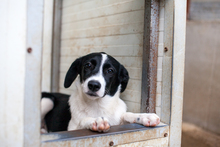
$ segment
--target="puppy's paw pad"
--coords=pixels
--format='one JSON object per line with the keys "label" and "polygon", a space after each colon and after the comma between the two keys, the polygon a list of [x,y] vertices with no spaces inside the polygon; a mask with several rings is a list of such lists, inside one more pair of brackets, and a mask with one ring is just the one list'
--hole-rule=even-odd
{"label": "puppy's paw pad", "polygon": [[149,126],[153,127],[158,125],[160,123],[160,119],[156,114],[152,113],[148,114],[143,114],[145,115],[141,116],[142,124],[145,126],[149,127]]}
{"label": "puppy's paw pad", "polygon": [[90,125],[90,127],[89,125],[90,130],[95,131],[99,130],[97,128],[97,124],[94,120]]}
{"label": "puppy's paw pad", "polygon": [[91,130],[101,132],[107,132],[110,128],[110,126],[107,119],[103,117],[98,117],[92,124],[90,128]]}

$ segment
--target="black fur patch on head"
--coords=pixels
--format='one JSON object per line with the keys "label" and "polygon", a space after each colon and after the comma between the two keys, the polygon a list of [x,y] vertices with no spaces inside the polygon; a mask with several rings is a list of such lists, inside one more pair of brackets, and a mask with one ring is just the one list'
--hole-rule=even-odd
{"label": "black fur patch on head", "polygon": [[[85,56],[79,58],[74,61],[71,65],[67,73],[65,78],[64,85],[65,88],[69,88],[73,82],[76,78],[79,73],[80,76],[80,81],[83,82],[87,77],[92,76],[92,75],[97,73],[98,72],[98,68],[100,65],[101,61],[101,57],[102,57],[100,53],[92,53]],[[89,63],[90,61],[91,63],[92,68],[94,68],[93,71],[89,72],[85,72],[83,71],[88,70],[88,64],[86,66],[86,63]],[[87,70],[86,68],[87,66]]]}
{"label": "black fur patch on head", "polygon": [[[66,88],[70,87],[73,82],[79,73],[80,77],[80,81],[81,83],[85,81],[88,78],[98,73],[99,72],[102,60],[102,54],[106,54],[104,53],[92,53],[77,59],[73,62],[68,71],[65,78],[64,87]],[[124,91],[127,85],[129,78],[129,76],[127,70],[115,59],[111,56],[107,54],[107,60],[104,62],[102,70],[103,76],[105,80],[106,84],[105,91],[105,95],[107,95],[114,96],[118,89],[118,86],[121,85],[121,89],[120,93]]]}
{"label": "black fur patch on head", "polygon": [[[120,64],[117,60],[112,57],[113,56],[108,55],[108,58],[105,63],[103,67],[103,72],[106,83],[106,88],[109,92],[108,94],[112,96],[117,92],[118,88],[118,87],[121,83],[121,91],[122,93],[125,89],[127,85],[129,78],[128,72],[127,71],[124,67],[124,66]],[[108,69],[113,70],[113,73],[110,74],[106,71],[110,70]]]}

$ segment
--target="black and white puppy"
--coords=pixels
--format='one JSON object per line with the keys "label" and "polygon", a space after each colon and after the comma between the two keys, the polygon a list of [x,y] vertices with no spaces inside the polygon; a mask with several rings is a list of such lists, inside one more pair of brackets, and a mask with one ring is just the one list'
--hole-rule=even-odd
{"label": "black and white puppy", "polygon": [[68,130],[85,129],[89,129],[94,131],[103,132],[107,132],[110,128],[110,126],[122,124],[126,122],[131,123],[137,123],[141,124],[145,126],[157,126],[160,122],[160,118],[156,114],[152,113],[136,113],[126,112],[127,107],[125,103],[120,99],[120,93],[125,90],[129,80],[129,76],[127,71],[124,66],[111,56],[104,53],[92,53],[85,56],[79,58],[74,61],[70,67],[66,75],[64,85],[65,88],[69,88],[74,81],[76,87],[76,91],[70,96],[69,101],[71,116],[68,126]]}

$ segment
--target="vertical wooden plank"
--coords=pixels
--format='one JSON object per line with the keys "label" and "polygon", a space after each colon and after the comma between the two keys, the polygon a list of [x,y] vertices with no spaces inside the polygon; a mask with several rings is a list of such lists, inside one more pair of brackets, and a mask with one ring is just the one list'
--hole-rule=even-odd
{"label": "vertical wooden plank", "polygon": [[162,78],[163,71],[162,64],[163,66],[164,43],[164,16],[165,18],[164,11],[164,1],[166,0],[160,0],[160,4],[159,17],[159,31],[158,48],[158,55],[157,72],[157,81],[156,98],[156,113],[160,118],[161,116],[161,98],[162,92],[161,94],[162,88],[162,83],[163,79]]}
{"label": "vertical wooden plank", "polygon": [[172,98],[171,113],[170,134],[170,146],[172,147],[176,147],[181,146],[181,139],[182,119],[182,112],[183,96],[184,76],[185,56],[185,45],[186,15],[186,0],[180,1],[175,0],[174,3],[174,28],[173,49],[173,64],[172,85]]}
{"label": "vertical wooden plank", "polygon": [[161,109],[161,121],[167,124],[170,124],[170,113],[171,104],[170,106],[171,100],[171,86],[172,68],[172,61],[173,43],[173,8],[174,10],[173,3],[174,3],[173,0],[166,0],[165,3],[165,17],[164,40],[164,48],[166,48],[166,51],[165,49],[163,59],[163,63],[162,70],[163,68],[162,79],[162,90]]}
{"label": "vertical wooden plank", "polygon": [[43,41],[42,66],[42,91],[51,91],[51,75],[52,53],[52,41],[53,23],[53,9],[54,3],[53,5],[54,0],[45,0],[44,3],[44,15],[43,37]]}
{"label": "vertical wooden plank", "polygon": [[0,106],[3,111],[0,111],[0,137],[1,139],[0,146],[40,146],[40,116],[39,109],[40,95],[41,63],[42,32],[43,6],[43,0],[39,1],[30,1],[22,0],[20,1],[10,0],[8,1],[2,1],[0,8],[2,22],[0,25],[0,37],[1,43],[0,58],[1,67],[0,78],[0,95],[1,101]]}
{"label": "vertical wooden plank", "polygon": [[21,0],[19,1],[15,0],[2,0],[0,7],[0,16],[1,20],[0,27],[0,47],[1,45],[0,54],[0,102],[0,136],[0,147],[12,146],[21,147],[23,146],[24,132],[24,126],[23,128],[24,120],[24,109],[24,95],[25,83],[24,85],[25,77],[25,62],[26,40],[26,25],[27,19],[26,15],[27,7],[27,0]]}
{"label": "vertical wooden plank", "polygon": [[51,85],[52,89],[50,90],[53,92],[58,92],[59,90],[59,76],[60,58],[60,46],[61,40],[60,42],[61,32],[61,27],[62,7],[62,0],[54,0],[54,11],[53,28],[53,33],[52,50],[52,68]]}
{"label": "vertical wooden plank", "polygon": [[26,57],[25,74],[24,107],[24,146],[27,147],[39,147],[40,145],[40,109],[41,87],[41,64],[42,48],[43,26],[43,12],[44,0],[40,0],[36,1],[34,0],[31,0],[27,1],[27,37],[26,41],[27,48]]}

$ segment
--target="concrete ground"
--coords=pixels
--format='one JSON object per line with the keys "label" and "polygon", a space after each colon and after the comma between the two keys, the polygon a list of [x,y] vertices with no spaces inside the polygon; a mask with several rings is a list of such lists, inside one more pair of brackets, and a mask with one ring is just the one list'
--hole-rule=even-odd
{"label": "concrete ground", "polygon": [[182,128],[182,147],[220,147],[220,135],[215,134],[204,130],[192,124],[188,123],[183,123]]}

